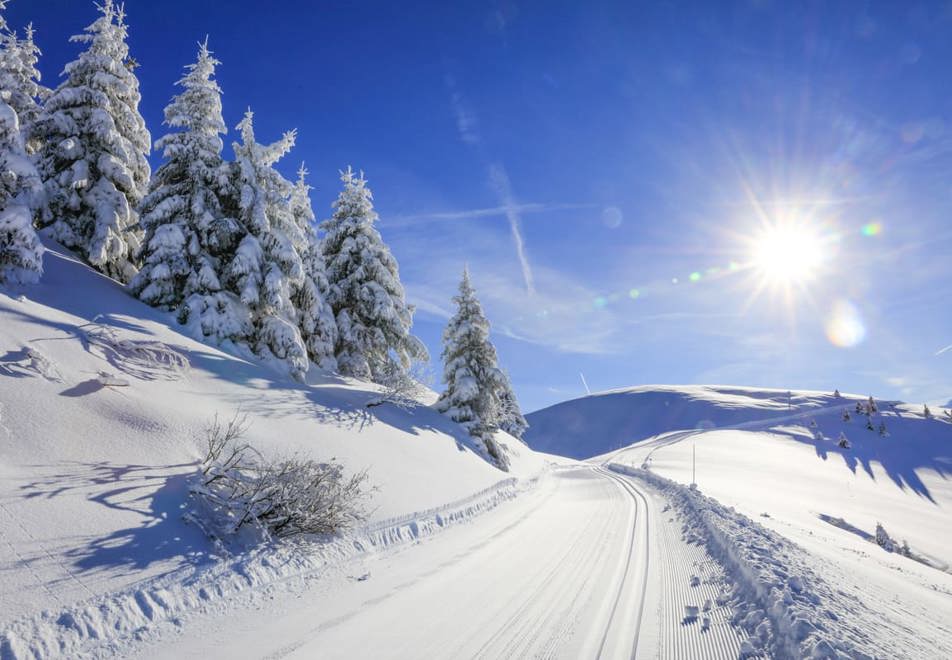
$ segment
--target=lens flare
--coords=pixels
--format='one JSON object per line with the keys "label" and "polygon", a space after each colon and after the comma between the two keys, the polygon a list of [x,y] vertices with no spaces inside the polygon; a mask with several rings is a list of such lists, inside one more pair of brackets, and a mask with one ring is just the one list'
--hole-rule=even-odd
{"label": "lens flare", "polygon": [[825,326],[826,335],[829,341],[835,346],[843,348],[851,348],[860,344],[866,336],[866,329],[859,311],[849,300],[838,300],[833,305],[828,316]]}
{"label": "lens flare", "polygon": [[864,236],[869,237],[877,236],[881,233],[882,229],[882,224],[879,222],[871,222],[861,227],[861,232]]}

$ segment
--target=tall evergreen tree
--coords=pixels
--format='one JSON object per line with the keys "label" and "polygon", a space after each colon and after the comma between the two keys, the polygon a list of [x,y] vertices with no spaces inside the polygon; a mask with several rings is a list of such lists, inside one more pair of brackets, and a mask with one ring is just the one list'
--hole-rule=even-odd
{"label": "tall evergreen tree", "polygon": [[76,60],[66,65],[64,82],[48,97],[45,106],[46,114],[37,125],[34,135],[43,144],[39,153],[39,167],[48,199],[37,219],[42,227],[48,227],[53,238],[77,252],[93,266],[110,276],[127,283],[135,273],[134,259],[140,243],[137,209],[147,190],[150,172],[147,156],[150,150],[151,139],[138,108],[140,100],[139,85],[126,41],[128,31],[123,10],[110,0],[97,6],[101,16],[72,41],[88,45]]}
{"label": "tall evergreen tree", "polygon": [[499,425],[502,430],[521,440],[529,425],[522,413],[516,396],[512,386],[510,378],[506,375],[505,382],[505,386],[500,392],[499,396],[500,402]]}
{"label": "tall evergreen tree", "polygon": [[165,124],[173,129],[156,142],[156,149],[162,149],[166,162],[155,171],[149,190],[140,207],[140,222],[145,232],[141,257],[144,265],[131,283],[131,291],[148,304],[178,311],[180,322],[198,322],[203,334],[220,339],[236,339],[243,335],[240,323],[222,323],[221,311],[231,308],[227,297],[221,297],[220,256],[234,248],[239,230],[235,220],[224,217],[221,200],[228,192],[228,174],[221,155],[223,147],[222,137],[227,131],[222,116],[221,89],[213,78],[218,61],[210,53],[207,41],[200,45],[197,62],[186,67],[186,74],[177,84],[184,89],[165,108]]}
{"label": "tall evergreen tree", "polygon": [[406,303],[404,290],[399,278],[398,265],[374,225],[379,217],[373,208],[373,196],[362,173],[359,177],[349,168],[341,176],[343,189],[335,203],[333,216],[321,224],[326,233],[322,246],[329,284],[328,301],[335,316],[338,332],[335,353],[341,373],[378,382],[392,377],[395,372],[408,370],[413,360],[427,360],[426,349],[418,339],[410,334],[413,307]]}
{"label": "tall evergreen tree", "polygon": [[29,283],[37,281],[42,272],[42,247],[32,224],[32,209],[41,190],[40,180],[30,158],[26,153],[15,110],[7,103],[0,101],[0,283]]}
{"label": "tall evergreen tree", "polygon": [[311,360],[323,368],[330,370],[338,368],[334,355],[334,349],[337,338],[337,329],[332,310],[326,301],[329,286],[320,243],[315,226],[315,218],[309,195],[310,187],[306,181],[307,171],[302,163],[298,173],[298,178],[293,188],[290,199],[290,210],[299,228],[299,236],[302,241],[298,247],[304,269],[304,278],[293,294],[293,301],[298,313],[298,326]]}
{"label": "tall evergreen tree", "polygon": [[297,326],[297,313],[293,301],[293,292],[303,285],[304,266],[296,246],[303,242],[300,229],[290,209],[291,184],[274,169],[275,163],[293,147],[296,133],[292,131],[284,134],[281,139],[268,146],[256,142],[253,126],[253,113],[249,110],[238,126],[242,141],[234,144],[236,159],[235,174],[240,191],[238,219],[244,233],[231,260],[224,267],[224,283],[238,296],[249,312],[251,328],[248,344],[258,356],[276,358],[285,363],[294,378],[303,379],[309,364],[307,351]]}
{"label": "tall evergreen tree", "polygon": [[[38,202],[41,189],[39,177],[26,151],[24,135],[22,128],[25,121],[31,118],[30,109],[35,103],[36,93],[28,76],[24,76],[26,58],[23,45],[9,29],[4,16],[0,13],[0,283],[25,283],[37,281],[42,271],[42,248],[32,224],[32,210]],[[0,12],[5,10],[6,0],[0,0]]]}
{"label": "tall evergreen tree", "polygon": [[502,396],[508,389],[508,379],[499,367],[496,351],[489,338],[490,327],[470,280],[468,269],[464,269],[458,295],[452,299],[458,308],[444,329],[442,358],[444,366],[443,379],[447,387],[437,400],[436,409],[458,422],[478,441],[482,443],[490,457],[503,469],[508,465],[501,448],[493,441],[493,433],[500,428]]}

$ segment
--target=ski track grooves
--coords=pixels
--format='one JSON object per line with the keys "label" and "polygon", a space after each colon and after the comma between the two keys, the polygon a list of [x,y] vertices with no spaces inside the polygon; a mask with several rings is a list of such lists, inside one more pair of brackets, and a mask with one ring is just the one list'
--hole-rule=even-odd
{"label": "ski track grooves", "polygon": [[639,515],[645,515],[645,530],[643,546],[643,555],[640,559],[642,574],[635,631],[631,646],[629,657],[634,659],[637,655],[639,635],[641,629],[647,585],[650,545],[649,541],[650,537],[647,531],[648,523],[648,503],[644,495],[631,485],[628,480],[618,476],[603,468],[598,468],[596,472],[617,483],[631,498],[635,507],[635,520],[630,532],[626,567],[612,606],[610,616],[601,640],[597,657],[602,658],[618,608],[624,593],[634,556]]}

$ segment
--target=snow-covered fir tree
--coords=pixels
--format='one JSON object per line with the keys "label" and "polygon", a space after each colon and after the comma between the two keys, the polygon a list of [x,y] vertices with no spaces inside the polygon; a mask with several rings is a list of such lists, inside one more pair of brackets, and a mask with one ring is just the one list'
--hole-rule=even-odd
{"label": "snow-covered fir tree", "polygon": [[185,323],[196,323],[204,335],[222,340],[242,338],[250,329],[234,319],[233,301],[223,294],[219,276],[221,257],[234,249],[240,232],[236,220],[224,216],[221,200],[229,193],[228,173],[222,158],[222,137],[227,131],[222,115],[221,89],[213,78],[218,61],[210,53],[207,41],[200,46],[197,61],[186,68],[186,74],[177,84],[183,89],[165,109],[165,123],[172,130],[156,142],[156,149],[162,149],[166,162],[155,171],[149,190],[140,207],[140,222],[145,232],[141,256],[142,268],[131,283],[131,291],[148,304],[178,311],[179,320]]}
{"label": "snow-covered fir tree", "polygon": [[274,164],[290,151],[295,141],[295,131],[285,133],[280,140],[268,146],[256,142],[253,125],[253,114],[249,109],[237,127],[243,140],[233,145],[236,156],[234,171],[239,191],[238,220],[244,233],[232,257],[223,269],[223,284],[237,296],[248,311],[251,332],[246,341],[255,354],[284,362],[293,377],[302,380],[309,367],[308,353],[297,326],[297,314],[292,298],[294,293],[304,282],[304,266],[296,246],[302,244],[301,230],[290,210],[291,184],[274,169]]}
{"label": "snow-covered fir tree", "polygon": [[337,368],[334,352],[337,335],[337,328],[333,313],[327,302],[328,282],[320,243],[315,226],[315,215],[312,208],[309,192],[311,188],[306,181],[308,172],[302,163],[298,171],[298,178],[292,190],[290,200],[290,210],[299,228],[298,238],[302,241],[297,247],[302,259],[304,271],[303,281],[293,292],[292,299],[298,313],[298,325],[310,359],[324,369],[333,370]]}
{"label": "snow-covered fir tree", "polygon": [[41,189],[39,177],[25,149],[23,137],[19,128],[17,112],[8,104],[0,99],[0,283],[31,283],[37,281],[42,272],[42,258],[43,248],[33,227],[32,211]]}
{"label": "snow-covered fir tree", "polygon": [[500,406],[499,415],[499,425],[502,430],[517,438],[522,439],[525,432],[530,426],[522,413],[508,374],[503,374],[506,376],[505,381],[505,386],[499,393]]}
{"label": "snow-covered fir tree", "polygon": [[42,144],[39,154],[39,170],[45,186],[46,202],[38,216],[39,225],[48,227],[52,237],[68,248],[75,250],[92,265],[109,276],[127,283],[135,273],[134,259],[140,243],[137,209],[147,190],[150,174],[147,158],[152,141],[138,108],[140,100],[139,85],[126,41],[128,31],[123,10],[111,0],[104,0],[97,8],[101,16],[71,41],[86,44],[86,50],[64,68],[66,78],[45,102],[45,116],[37,123],[34,135]]}
{"label": "snow-covered fir tree", "polygon": [[399,278],[398,265],[374,225],[379,215],[374,211],[372,194],[362,173],[358,177],[349,167],[341,176],[343,189],[335,203],[333,216],[321,224],[325,232],[322,248],[329,285],[327,299],[334,314],[338,331],[335,352],[340,372],[346,375],[378,381],[392,376],[395,369],[408,370],[414,360],[427,360],[426,348],[411,332],[413,307],[406,302],[404,290]]}
{"label": "snow-covered fir tree", "polygon": [[458,295],[453,298],[457,308],[443,332],[443,379],[447,387],[436,402],[436,409],[462,425],[474,438],[483,443],[489,456],[501,467],[506,468],[506,458],[493,439],[493,433],[500,428],[501,414],[501,397],[508,389],[508,378],[498,366],[497,353],[489,337],[490,327],[470,280],[468,269],[464,269]]}
{"label": "snow-covered fir tree", "polygon": [[[36,149],[39,143],[32,138],[35,126],[42,114],[41,102],[50,92],[40,84],[41,74],[37,68],[40,52],[34,41],[34,31],[32,25],[26,26],[24,39],[19,38],[15,31],[11,30],[0,13],[0,88],[5,96],[4,101],[13,108],[17,115],[20,130],[27,153],[32,154]],[[0,12],[5,9],[6,1],[0,0]]]}

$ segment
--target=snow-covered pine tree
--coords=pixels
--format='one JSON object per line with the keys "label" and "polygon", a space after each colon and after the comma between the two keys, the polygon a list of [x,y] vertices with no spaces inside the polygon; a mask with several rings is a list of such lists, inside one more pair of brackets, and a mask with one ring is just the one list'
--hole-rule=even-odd
{"label": "snow-covered pine tree", "polygon": [[234,169],[239,191],[238,220],[244,233],[231,259],[224,267],[222,283],[237,295],[250,314],[251,332],[247,339],[248,345],[256,355],[283,361],[293,377],[302,381],[309,367],[308,353],[297,326],[297,313],[292,300],[292,293],[303,284],[305,267],[295,246],[301,243],[300,230],[290,209],[291,184],[274,169],[274,164],[292,148],[296,135],[294,131],[285,133],[280,140],[270,145],[256,143],[253,125],[253,114],[249,109],[238,126],[242,141],[233,145],[237,160]]}
{"label": "snow-covered pine tree", "polygon": [[529,425],[522,413],[508,374],[505,374],[505,386],[499,393],[500,406],[499,415],[499,425],[502,430],[521,440]]}
{"label": "snow-covered pine tree", "polygon": [[844,422],[848,422],[851,420],[851,416],[849,410],[844,410],[843,412],[842,419]]}
{"label": "snow-covered pine tree", "polygon": [[147,194],[140,207],[140,222],[145,232],[141,257],[143,264],[130,286],[133,293],[148,304],[178,311],[179,320],[185,323],[196,323],[203,334],[220,340],[244,338],[251,329],[239,319],[243,312],[235,309],[234,301],[222,292],[220,280],[220,257],[234,250],[240,232],[236,220],[224,216],[221,200],[228,192],[228,176],[221,154],[223,148],[222,135],[228,132],[222,117],[221,89],[213,78],[218,61],[211,55],[207,40],[200,45],[197,61],[186,67],[186,74],[177,84],[184,89],[165,108],[165,123],[172,130],[156,142],[156,149],[162,149],[166,162],[155,171]]}
{"label": "snow-covered pine tree", "polygon": [[337,368],[334,351],[337,334],[337,328],[333,313],[327,302],[328,282],[320,243],[315,226],[315,219],[309,195],[310,187],[305,180],[308,173],[302,162],[298,172],[298,178],[292,190],[290,200],[290,210],[299,228],[298,238],[303,241],[297,246],[304,268],[304,277],[300,286],[296,287],[292,297],[298,316],[298,326],[311,361],[325,369],[332,370]]}
{"label": "snow-covered pine tree", "polygon": [[464,269],[458,295],[452,299],[458,308],[443,331],[442,359],[444,366],[443,379],[447,387],[436,402],[436,409],[462,425],[476,440],[483,443],[489,456],[504,470],[507,466],[506,458],[493,439],[493,433],[500,427],[501,411],[500,395],[508,389],[506,375],[499,369],[496,351],[489,338],[490,325],[482,310],[470,280],[468,269]]}
{"label": "snow-covered pine tree", "polygon": [[[39,143],[32,137],[36,123],[42,115],[41,101],[49,94],[49,90],[40,85],[41,76],[37,66],[40,52],[34,41],[34,31],[31,23],[25,29],[25,37],[21,40],[14,31],[9,28],[2,14],[0,14],[0,87],[6,96],[5,102],[12,107],[17,114],[20,130],[27,153],[31,154],[35,152]],[[0,13],[5,9],[6,0],[0,0]]]}
{"label": "snow-covered pine tree", "polygon": [[111,0],[105,0],[97,7],[101,16],[72,41],[87,44],[86,50],[64,68],[66,78],[45,102],[45,115],[37,124],[33,136],[43,144],[39,153],[39,167],[47,198],[38,218],[41,227],[48,227],[52,238],[78,253],[93,266],[112,277],[127,283],[136,272],[134,260],[139,248],[140,238],[137,209],[147,190],[150,174],[147,158],[151,145],[151,138],[138,108],[140,100],[139,85],[126,41],[128,30],[123,9]]}
{"label": "snow-covered pine tree", "polygon": [[31,283],[37,281],[42,272],[42,258],[43,248],[34,229],[32,221],[32,210],[40,193],[41,187],[38,175],[26,151],[19,127],[17,113],[9,104],[0,100],[0,283]]}
{"label": "snow-covered pine tree", "polygon": [[335,202],[333,215],[320,226],[327,232],[321,244],[329,285],[327,300],[334,314],[338,331],[335,354],[340,372],[346,375],[378,381],[392,376],[396,369],[407,371],[414,360],[425,360],[429,357],[421,341],[410,334],[413,307],[406,303],[404,290],[399,278],[398,265],[374,225],[378,217],[373,208],[372,194],[362,173],[358,177],[350,167],[340,175],[344,188]]}
{"label": "snow-covered pine tree", "polygon": [[927,419],[931,419],[933,415],[932,414],[927,404],[924,404],[923,411],[923,416]]}
{"label": "snow-covered pine tree", "polygon": [[840,448],[847,449],[851,449],[851,444],[846,436],[844,432],[841,432],[838,439],[838,443],[837,443]]}

